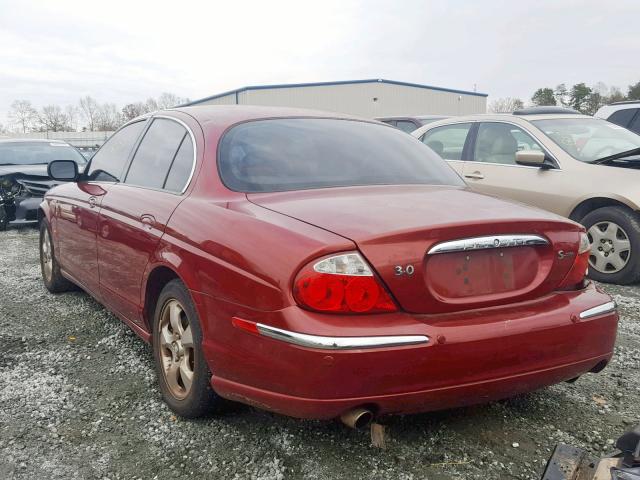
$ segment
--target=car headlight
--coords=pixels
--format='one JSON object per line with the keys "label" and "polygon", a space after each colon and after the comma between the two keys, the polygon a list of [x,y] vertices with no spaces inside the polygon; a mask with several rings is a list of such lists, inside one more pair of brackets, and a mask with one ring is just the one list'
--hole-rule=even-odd
{"label": "car headlight", "polygon": [[19,194],[23,188],[21,184],[16,181],[12,178],[8,177],[3,177],[5,178],[0,178],[0,191],[6,196],[15,196]]}

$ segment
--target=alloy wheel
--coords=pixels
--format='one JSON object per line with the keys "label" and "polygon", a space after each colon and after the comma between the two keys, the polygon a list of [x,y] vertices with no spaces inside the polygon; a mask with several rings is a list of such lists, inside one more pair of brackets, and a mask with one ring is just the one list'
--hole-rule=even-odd
{"label": "alloy wheel", "polygon": [[176,299],[170,299],[164,305],[161,313],[159,327],[160,360],[162,364],[164,377],[173,396],[179,399],[184,399],[190,392],[194,376],[194,346],[191,326],[184,308]]}
{"label": "alloy wheel", "polygon": [[588,236],[591,243],[591,251],[589,259],[589,266],[602,273],[609,274],[618,272],[626,266],[631,257],[631,246],[629,238],[625,230],[615,223],[606,221],[594,224],[588,230]]}

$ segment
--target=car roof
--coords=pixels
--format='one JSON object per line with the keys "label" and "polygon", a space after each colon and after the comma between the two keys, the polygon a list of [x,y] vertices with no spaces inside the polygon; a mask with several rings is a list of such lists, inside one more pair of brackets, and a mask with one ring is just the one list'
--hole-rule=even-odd
{"label": "car roof", "polygon": [[195,119],[200,125],[212,128],[219,127],[228,127],[240,123],[253,120],[287,118],[314,118],[339,119],[360,121],[377,124],[391,128],[395,128],[376,119],[364,118],[341,113],[318,110],[285,107],[242,105],[194,105],[190,106],[182,106],[146,113],[130,120],[121,126],[120,129],[126,126],[153,116],[178,112],[186,114]]}
{"label": "car roof", "polygon": [[625,101],[621,101],[610,104],[610,106],[621,105],[639,104],[640,102],[640,100],[629,100]]}
{"label": "car roof", "polygon": [[217,125],[222,126],[227,126],[246,121],[264,119],[289,118],[303,117],[306,118],[327,118],[364,121],[379,124],[377,121],[335,112],[284,107],[259,106],[241,105],[197,105],[193,106],[179,107],[165,111],[168,112],[175,111],[185,113],[193,117],[202,125],[207,124],[213,126]]}
{"label": "car roof", "polygon": [[617,102],[607,105],[602,106],[595,114],[596,117],[608,119],[613,113],[623,110],[637,109],[640,105],[640,101],[635,100],[633,101],[627,101]]}
{"label": "car roof", "polygon": [[521,115],[505,114],[478,114],[463,116],[450,117],[428,124],[428,129],[438,125],[453,123],[460,123],[468,121],[472,121],[476,122],[481,121],[507,121],[512,123],[527,122],[534,120],[556,119],[593,118],[591,116],[579,114],[549,114]]}
{"label": "car roof", "polygon": [[60,144],[71,145],[64,140],[52,139],[28,138],[4,138],[0,139],[0,143],[55,143]]}
{"label": "car roof", "polygon": [[394,116],[380,117],[376,117],[376,120],[384,121],[391,120],[416,120],[437,119],[446,118],[446,115],[438,115],[432,114],[430,115],[414,115]]}

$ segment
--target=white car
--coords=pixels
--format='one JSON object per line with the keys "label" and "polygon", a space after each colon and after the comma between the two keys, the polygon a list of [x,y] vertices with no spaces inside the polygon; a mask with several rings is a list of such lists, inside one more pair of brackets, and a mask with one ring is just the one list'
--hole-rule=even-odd
{"label": "white car", "polygon": [[595,117],[601,118],[626,128],[636,133],[640,134],[640,101],[631,101],[617,102],[610,105],[603,106],[596,112]]}

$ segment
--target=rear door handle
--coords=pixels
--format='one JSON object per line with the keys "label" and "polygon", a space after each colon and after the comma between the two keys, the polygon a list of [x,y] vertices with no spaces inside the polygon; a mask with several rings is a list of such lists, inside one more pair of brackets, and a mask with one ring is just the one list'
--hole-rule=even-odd
{"label": "rear door handle", "polygon": [[142,223],[145,228],[150,230],[154,228],[156,224],[156,221],[154,216],[149,214],[142,214],[140,218],[141,223]]}
{"label": "rear door handle", "polygon": [[481,172],[478,171],[471,173],[463,175],[467,178],[476,179],[484,179],[484,175]]}

